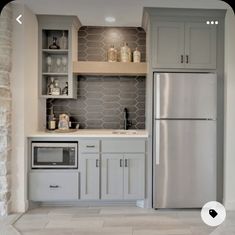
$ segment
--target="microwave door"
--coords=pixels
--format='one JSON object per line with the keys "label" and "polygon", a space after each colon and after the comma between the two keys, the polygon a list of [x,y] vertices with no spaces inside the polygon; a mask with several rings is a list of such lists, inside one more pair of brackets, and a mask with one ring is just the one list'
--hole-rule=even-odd
{"label": "microwave door", "polygon": [[32,168],[42,168],[40,169],[47,168],[65,168],[63,169],[70,168],[77,168],[77,143],[32,143]]}

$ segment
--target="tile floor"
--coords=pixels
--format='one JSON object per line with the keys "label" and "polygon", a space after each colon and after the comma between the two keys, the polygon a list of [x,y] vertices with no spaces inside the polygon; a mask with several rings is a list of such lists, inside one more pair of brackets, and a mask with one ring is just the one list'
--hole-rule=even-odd
{"label": "tile floor", "polygon": [[10,230],[5,232],[0,229],[0,235],[11,235],[15,234],[30,235],[210,235],[221,235],[219,234],[228,235],[235,234],[235,212],[227,212],[227,218],[224,224],[216,228],[212,228],[205,225],[201,220],[199,210],[160,210],[144,209],[133,207],[104,207],[100,208],[96,207],[81,208],[71,207],[41,207],[29,211],[16,219]]}

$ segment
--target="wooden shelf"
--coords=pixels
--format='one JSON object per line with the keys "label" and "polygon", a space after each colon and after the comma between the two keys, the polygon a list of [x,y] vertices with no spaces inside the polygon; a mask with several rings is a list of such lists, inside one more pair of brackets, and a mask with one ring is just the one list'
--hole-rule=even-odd
{"label": "wooden shelf", "polygon": [[42,75],[47,76],[68,76],[68,73],[51,73],[45,72],[47,73],[42,73]]}
{"label": "wooden shelf", "polygon": [[145,76],[147,73],[147,63],[135,63],[131,62],[127,63],[121,62],[107,62],[87,61],[76,61],[74,62],[73,63],[73,73],[79,75],[108,75],[129,76]]}
{"label": "wooden shelf", "polygon": [[69,53],[68,52],[68,50],[58,49],[42,49],[42,51],[48,54],[61,54],[61,55]]}

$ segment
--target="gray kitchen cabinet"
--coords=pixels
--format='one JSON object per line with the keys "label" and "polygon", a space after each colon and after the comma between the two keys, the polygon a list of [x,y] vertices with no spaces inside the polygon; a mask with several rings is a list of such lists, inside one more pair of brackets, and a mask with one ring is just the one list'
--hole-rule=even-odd
{"label": "gray kitchen cabinet", "polygon": [[156,22],[153,26],[153,43],[152,48],[153,48],[152,52],[153,60],[153,66],[159,68],[182,68],[184,60],[184,23],[180,22]]}
{"label": "gray kitchen cabinet", "polygon": [[163,21],[156,19],[152,26],[152,68],[167,68],[172,69],[176,68],[191,69],[216,69],[216,25],[207,25],[206,21],[200,22],[189,22],[181,21],[176,22],[170,21]]}
{"label": "gray kitchen cabinet", "polygon": [[123,176],[124,178],[123,169],[124,160],[122,154],[102,154],[101,178],[101,199],[108,200],[112,199],[113,200],[119,200],[123,199]]}
{"label": "gray kitchen cabinet", "polygon": [[185,23],[185,68],[190,68],[215,69],[216,67],[216,25],[208,25],[204,22],[191,22],[189,23]]}
{"label": "gray kitchen cabinet", "polygon": [[125,154],[124,157],[124,199],[143,199],[145,195],[145,155],[143,154]]}
{"label": "gray kitchen cabinet", "polygon": [[80,171],[81,185],[80,183],[81,190],[81,194],[80,196],[82,200],[98,200],[100,197],[100,161],[99,154],[83,154],[81,155],[80,156]]}
{"label": "gray kitchen cabinet", "polygon": [[37,172],[33,172],[29,174],[29,199],[32,201],[73,201],[79,199],[79,176],[78,172],[64,172],[58,171],[54,172],[48,171],[39,171]]}

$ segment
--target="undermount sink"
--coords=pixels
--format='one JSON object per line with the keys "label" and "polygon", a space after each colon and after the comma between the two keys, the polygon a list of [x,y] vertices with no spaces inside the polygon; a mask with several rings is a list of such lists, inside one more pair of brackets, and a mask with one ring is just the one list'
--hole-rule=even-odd
{"label": "undermount sink", "polygon": [[129,135],[133,135],[137,134],[137,131],[127,130],[116,130],[118,131],[113,131],[112,134],[120,134]]}

